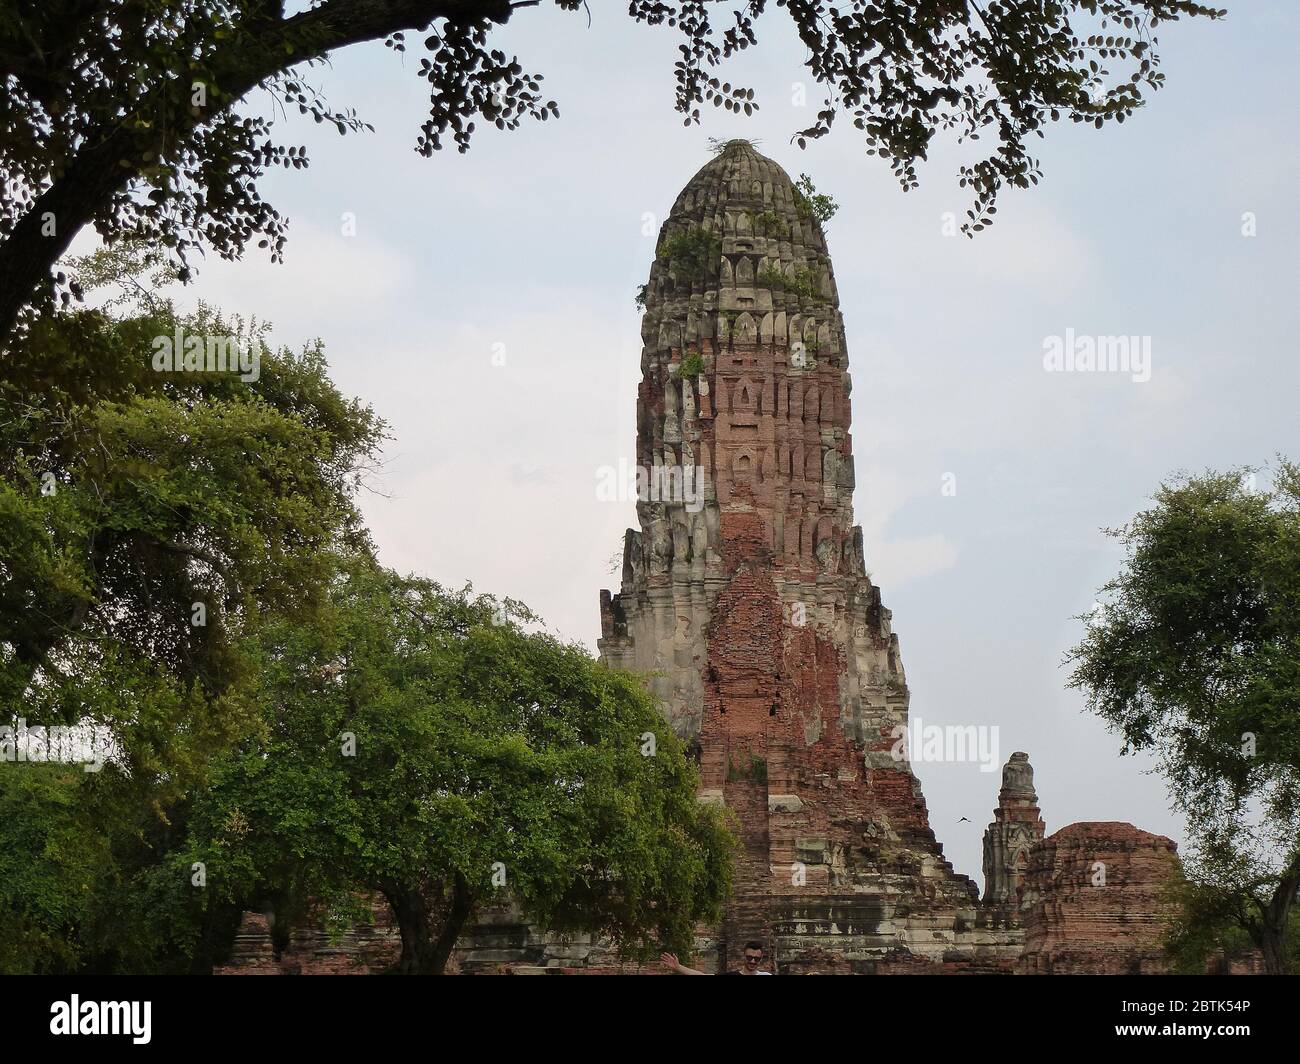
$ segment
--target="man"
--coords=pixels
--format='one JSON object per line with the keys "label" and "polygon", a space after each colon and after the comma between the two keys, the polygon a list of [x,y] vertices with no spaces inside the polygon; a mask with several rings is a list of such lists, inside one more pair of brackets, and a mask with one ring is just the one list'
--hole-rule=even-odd
{"label": "man", "polygon": [[[772,975],[767,971],[759,970],[764,958],[764,946],[760,941],[752,940],[745,944],[743,967],[718,974],[739,975]],[[705,973],[682,965],[675,954],[666,952],[661,955],[661,962],[675,974],[688,975],[704,975]]]}

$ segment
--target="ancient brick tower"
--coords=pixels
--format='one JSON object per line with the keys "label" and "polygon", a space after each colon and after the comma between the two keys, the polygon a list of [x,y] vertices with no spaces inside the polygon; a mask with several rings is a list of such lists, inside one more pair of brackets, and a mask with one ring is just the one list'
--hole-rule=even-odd
{"label": "ancient brick tower", "polygon": [[637,407],[637,453],[651,497],[637,503],[639,529],[626,533],[621,591],[601,593],[602,657],[612,665],[647,674],[668,720],[699,756],[703,799],[723,803],[737,815],[743,844],[732,902],[719,935],[719,962],[734,964],[748,938],[764,939],[782,970],[882,970],[891,965],[1002,966],[1017,956],[1024,933],[992,926],[972,881],[953,872],[931,830],[921,789],[906,760],[893,757],[898,728],[908,722],[908,690],[889,614],[865,569],[861,529],[854,527],[848,360],[833,271],[822,229],[784,171],[745,142],[732,142],[696,174],[679,196],[663,226],[644,298],[642,374]]}

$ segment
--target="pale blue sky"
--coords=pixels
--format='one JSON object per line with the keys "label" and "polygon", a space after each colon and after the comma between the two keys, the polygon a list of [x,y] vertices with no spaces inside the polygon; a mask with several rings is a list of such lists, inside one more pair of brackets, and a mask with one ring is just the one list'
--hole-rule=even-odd
{"label": "pale blue sky", "polygon": [[[1293,76],[1300,7],[1291,3],[1232,2],[1229,21],[1163,27],[1160,44],[1169,83],[1133,121],[1101,131],[1058,124],[1040,145],[1046,178],[1036,190],[1006,194],[995,227],[972,242],[941,235],[943,211],[965,211],[952,148],[936,150],[917,192],[902,194],[885,165],[867,156],[849,123],[802,153],[788,139],[812,114],[790,106],[803,55],[776,8],[760,24],[760,44],[730,76],[755,87],[763,110],[749,120],[717,112],[689,129],[671,109],[676,37],[631,24],[622,5],[600,0],[587,16],[525,9],[497,36],[560,104],[561,118],[508,134],[482,129],[469,153],[420,158],[412,150],[423,113],[418,43],[403,60],[377,45],[353,49],[314,75],[335,105],[355,106],[378,132],[342,138],[308,121],[288,121],[280,136],[309,147],[311,169],[271,175],[263,188],[292,221],[286,265],[207,263],[188,296],[273,320],[278,342],[323,338],[339,386],[371,402],[393,426],[385,473],[364,508],[386,564],[528,601],[561,633],[595,647],[598,596],[634,507],[597,501],[597,468],[632,458],[640,344],[633,293],[646,278],[658,225],[680,189],[707,158],[707,137],[747,136],[794,175],[806,170],[842,207],[827,231],[848,333],[858,474],[855,508],[866,535],[867,563],[893,613],[912,690],[912,710],[928,723],[998,724],[1002,756],[1029,751],[1049,832],[1077,820],[1127,820],[1182,841],[1163,789],[1065,689],[1061,658],[1119,556],[1097,529],[1126,521],[1170,471],[1262,463],[1297,447],[1297,118]],[[980,837],[995,802],[998,778],[970,765],[918,765],[936,832],[959,871],[980,878]],[[1152,379],[1043,372],[1043,338],[1066,332],[1151,336]],[[1240,235],[1245,211],[1256,213],[1258,236]],[[356,236],[342,236],[342,214],[355,213]],[[944,473],[956,475],[956,496],[940,494]]]}

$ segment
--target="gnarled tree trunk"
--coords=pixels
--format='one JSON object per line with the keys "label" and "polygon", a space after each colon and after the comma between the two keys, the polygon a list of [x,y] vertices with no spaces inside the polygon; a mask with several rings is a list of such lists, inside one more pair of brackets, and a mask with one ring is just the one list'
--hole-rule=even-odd
{"label": "gnarled tree trunk", "polygon": [[456,942],[473,912],[474,898],[467,882],[461,874],[455,873],[449,887],[438,883],[432,887],[412,884],[390,884],[382,890],[398,925],[402,943],[402,951],[394,970],[397,974],[420,975],[442,975]]}
{"label": "gnarled tree trunk", "polygon": [[1290,912],[1300,885],[1300,869],[1283,875],[1268,905],[1263,908],[1259,939],[1266,973],[1280,975],[1289,974],[1289,962],[1285,940]]}

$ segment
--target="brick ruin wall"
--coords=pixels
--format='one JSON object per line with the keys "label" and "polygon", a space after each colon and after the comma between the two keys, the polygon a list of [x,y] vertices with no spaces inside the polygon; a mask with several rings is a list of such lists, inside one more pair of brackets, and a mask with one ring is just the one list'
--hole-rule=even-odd
{"label": "brick ruin wall", "polygon": [[1021,974],[1157,974],[1169,969],[1160,943],[1170,920],[1177,909],[1165,891],[1178,866],[1174,843],[1167,838],[1150,834],[1124,822],[1075,823],[1046,838],[1031,851],[1024,891],[1025,948],[1016,966]]}

